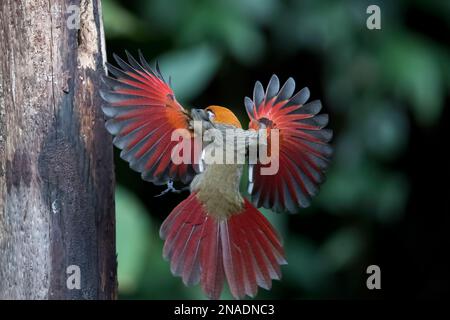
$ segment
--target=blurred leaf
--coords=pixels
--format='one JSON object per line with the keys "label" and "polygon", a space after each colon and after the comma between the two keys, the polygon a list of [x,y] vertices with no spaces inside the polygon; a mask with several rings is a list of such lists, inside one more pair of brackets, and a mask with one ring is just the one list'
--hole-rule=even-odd
{"label": "blurred leaf", "polygon": [[188,101],[194,98],[203,91],[216,72],[221,58],[217,51],[210,46],[206,45],[201,45],[187,49],[170,52],[160,56],[159,61],[165,77],[167,78],[171,77],[174,91],[179,101]]}
{"label": "blurred leaf", "polygon": [[142,38],[141,30],[143,30],[142,23],[134,15],[118,4],[116,0],[103,0],[102,3],[103,19],[105,31],[107,38],[125,37],[137,40],[143,39]]}
{"label": "blurred leaf", "polygon": [[257,28],[256,28],[248,21],[241,19],[230,19],[225,21],[223,26],[226,39],[231,53],[242,63],[249,65],[253,64],[259,61],[265,48],[265,41],[262,35]]}
{"label": "blurred leaf", "polygon": [[331,269],[323,255],[318,251],[316,246],[312,242],[305,238],[301,237],[290,237],[286,244],[286,253],[288,261],[288,265],[283,267],[286,281],[292,285],[297,285],[308,291],[316,292],[324,288],[328,284]]}
{"label": "blurred leaf", "polygon": [[360,205],[362,193],[367,189],[368,179],[356,167],[352,170],[341,168],[335,169],[329,172],[327,180],[322,187],[317,199],[318,203],[329,212],[340,215],[350,214],[352,208],[356,208]]}
{"label": "blurred leaf", "polygon": [[178,35],[179,43],[191,45],[204,42],[206,41],[215,45],[217,49],[231,54],[242,63],[250,65],[256,63],[261,57],[264,51],[265,45],[265,41],[260,30],[255,23],[250,20],[243,18],[241,14],[234,8],[219,2],[207,2],[195,10],[190,17],[186,17],[183,26]]}
{"label": "blurred leaf", "polygon": [[118,266],[118,276],[119,288],[121,293],[129,293],[135,290],[139,286],[140,278],[144,270],[146,253],[150,250],[148,237],[150,222],[147,216],[146,211],[139,199],[122,186],[117,184],[115,197],[116,205],[116,232],[117,244]]}
{"label": "blurred leaf", "polygon": [[403,152],[408,141],[409,133],[409,125],[407,116],[403,110],[388,103],[384,103],[384,105],[379,105],[371,110],[364,125],[365,134],[364,137],[368,148],[377,155],[385,159],[393,159]]}
{"label": "blurred leaf", "polygon": [[396,173],[385,179],[383,184],[379,186],[378,191],[379,204],[376,209],[376,213],[379,220],[385,223],[397,221],[402,215],[405,211],[405,208],[409,191],[409,186],[408,182],[404,176],[400,173]]}
{"label": "blurred leaf", "polygon": [[443,107],[444,90],[443,77],[440,69],[438,56],[434,50],[432,45],[426,43],[417,37],[409,36],[396,33],[386,40],[380,51],[381,59],[381,66],[387,84],[393,87],[401,97],[407,100],[412,106],[417,122],[422,125],[432,125],[439,117]]}
{"label": "blurred leaf", "polygon": [[265,23],[274,16],[276,12],[279,8],[280,2],[276,0],[244,0],[246,1],[238,0],[221,0],[221,2],[232,8],[236,9],[239,13],[243,15],[242,19],[251,19],[259,23]]}
{"label": "blurred leaf", "polygon": [[140,13],[146,19],[154,32],[164,33],[172,37],[180,28],[180,24],[184,17],[189,17],[191,12],[195,11],[198,4],[192,1],[178,0],[154,0],[150,1],[146,0],[140,0],[138,7],[143,9]]}
{"label": "blurred leaf", "polygon": [[173,276],[170,270],[170,263],[162,258],[162,254],[164,241],[159,238],[158,229],[156,227],[151,230],[150,241],[152,244],[152,250],[148,252],[146,259],[145,272],[140,280],[139,291],[140,295],[148,299],[172,299],[203,298],[198,289],[199,288],[189,288],[185,287],[180,278]]}
{"label": "blurred leaf", "polygon": [[403,214],[407,198],[408,188],[405,179],[401,173],[392,173],[382,171],[376,164],[369,162],[364,163],[353,167],[336,167],[329,173],[327,181],[323,186],[321,192],[318,197],[319,204],[328,211],[335,214],[342,215],[351,214],[351,213],[370,216],[382,222],[391,222],[398,218]]}
{"label": "blurred leaf", "polygon": [[360,254],[364,247],[364,239],[360,231],[353,227],[345,227],[338,230],[328,238],[326,242],[321,246],[320,251],[328,260],[334,272],[338,271],[354,262]]}
{"label": "blurred leaf", "polygon": [[299,1],[294,3],[294,7],[289,10],[286,10],[284,18],[274,20],[279,36],[283,37],[287,45],[294,40],[303,48],[325,49],[336,46],[341,50],[350,42],[352,31],[351,25],[353,17],[348,6],[338,2],[330,1]]}
{"label": "blurred leaf", "polygon": [[364,158],[365,154],[363,139],[362,140],[361,134],[357,128],[350,125],[350,128],[343,132],[339,136],[335,136],[334,146],[335,150],[335,154],[332,165],[336,165],[344,167],[349,168],[355,167],[365,160]]}

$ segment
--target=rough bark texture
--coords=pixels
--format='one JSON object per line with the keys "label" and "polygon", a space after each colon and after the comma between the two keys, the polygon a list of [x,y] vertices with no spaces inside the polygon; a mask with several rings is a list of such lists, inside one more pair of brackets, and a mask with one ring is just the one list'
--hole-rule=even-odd
{"label": "rough bark texture", "polygon": [[[104,120],[100,109],[101,101],[97,90],[105,59],[100,0],[2,0],[0,4],[0,299],[114,299],[117,291],[113,189],[114,185],[112,147],[110,137],[104,129]],[[79,266],[81,273],[81,289],[67,289],[67,268],[71,265]],[[72,14],[71,4],[80,8],[80,30],[68,27],[67,22]]]}

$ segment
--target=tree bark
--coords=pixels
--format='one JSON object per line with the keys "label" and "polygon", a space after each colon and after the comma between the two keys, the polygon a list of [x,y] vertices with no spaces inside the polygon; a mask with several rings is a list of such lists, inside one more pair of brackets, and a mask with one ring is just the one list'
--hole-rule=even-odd
{"label": "tree bark", "polygon": [[[111,139],[104,127],[104,120],[100,108],[101,100],[98,94],[99,78],[104,70],[105,53],[100,0],[2,0],[0,4],[0,299],[115,299],[117,295],[115,237],[113,157]],[[76,283],[76,267],[80,272],[80,287]],[[79,15],[79,29],[73,27]]]}

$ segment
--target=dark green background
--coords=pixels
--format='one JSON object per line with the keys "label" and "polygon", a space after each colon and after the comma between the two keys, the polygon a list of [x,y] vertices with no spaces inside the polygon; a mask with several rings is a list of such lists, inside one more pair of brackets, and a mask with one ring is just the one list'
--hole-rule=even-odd
{"label": "dark green background", "polygon": [[[252,94],[254,82],[259,80],[266,84],[274,72],[284,81],[291,75],[299,87],[309,86],[312,99],[321,99],[335,135],[332,142],[335,152],[328,178],[311,207],[296,215],[279,215],[263,210],[280,232],[285,242],[289,264],[283,267],[283,280],[275,282],[270,292],[261,289],[258,298],[326,298],[435,297],[449,294],[449,198],[448,141],[444,140],[449,120],[450,57],[448,48],[450,28],[450,2],[437,0],[417,1],[321,1],[235,0],[201,1],[174,0],[134,1],[102,0],[109,61],[113,52],[123,56],[125,48],[134,54],[140,48],[151,62],[158,58],[164,75],[171,76],[178,100],[186,107],[202,108],[212,104],[228,106],[237,113],[245,127],[248,121],[243,104],[244,96]],[[185,288],[180,279],[170,275],[169,264],[161,258],[162,242],[158,235],[158,227],[175,205],[186,197],[187,193],[154,198],[163,188],[146,183],[119,158],[116,150],[117,190],[116,197],[120,298],[171,299],[191,299],[204,298],[199,287]],[[372,264],[380,265],[382,274],[382,291],[374,292],[366,288],[366,267]],[[366,8],[371,3],[381,7],[382,30],[369,31],[366,27]],[[222,297],[230,298],[227,291]]]}

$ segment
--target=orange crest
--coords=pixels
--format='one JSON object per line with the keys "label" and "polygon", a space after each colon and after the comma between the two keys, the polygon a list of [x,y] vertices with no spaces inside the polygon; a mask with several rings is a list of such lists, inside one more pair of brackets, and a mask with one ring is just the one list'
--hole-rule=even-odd
{"label": "orange crest", "polygon": [[232,111],[227,108],[221,106],[211,105],[213,106],[209,106],[204,110],[212,112],[214,116],[213,117],[212,121],[215,123],[219,123],[234,126],[238,128],[242,128],[241,124],[237,117],[236,117]]}

